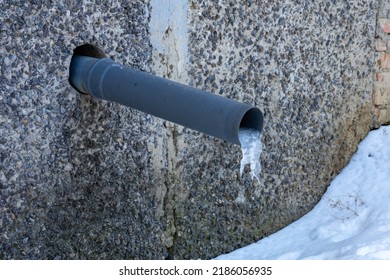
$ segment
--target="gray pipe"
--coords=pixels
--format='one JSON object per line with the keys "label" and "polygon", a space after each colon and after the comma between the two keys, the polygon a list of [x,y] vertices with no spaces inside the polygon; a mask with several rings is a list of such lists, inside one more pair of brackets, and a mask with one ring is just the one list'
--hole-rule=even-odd
{"label": "gray pipe", "polygon": [[72,58],[70,68],[70,76],[69,80],[72,86],[80,92],[89,94],[97,98],[119,103],[181,125],[239,145],[238,132],[240,127],[252,128],[261,131],[263,124],[263,114],[258,108],[226,98],[222,96],[203,91],[175,82],[127,67],[121,65],[108,58],[97,58],[75,54]]}

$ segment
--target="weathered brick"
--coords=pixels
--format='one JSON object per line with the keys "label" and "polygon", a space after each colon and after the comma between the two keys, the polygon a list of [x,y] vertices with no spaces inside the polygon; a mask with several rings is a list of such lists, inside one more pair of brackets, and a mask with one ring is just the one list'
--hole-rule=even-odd
{"label": "weathered brick", "polygon": [[390,68],[390,53],[384,53],[380,55],[379,61],[379,65],[382,69],[389,68]]}
{"label": "weathered brick", "polygon": [[390,105],[390,85],[386,83],[381,82],[377,82],[375,85],[374,89],[373,100],[374,105],[379,106]]}
{"label": "weathered brick", "polygon": [[383,124],[390,123],[390,108],[376,108],[375,112],[376,114],[377,121],[381,124]]}
{"label": "weathered brick", "polygon": [[385,42],[381,39],[376,39],[375,41],[376,51],[386,51],[387,49],[386,42]]}
{"label": "weathered brick", "polygon": [[376,74],[376,79],[378,82],[382,82],[388,84],[386,83],[390,83],[390,72],[379,72],[377,73]]}
{"label": "weathered brick", "polygon": [[382,19],[378,19],[378,22],[379,26],[382,30],[382,31],[386,33],[390,33],[390,19],[380,18]]}

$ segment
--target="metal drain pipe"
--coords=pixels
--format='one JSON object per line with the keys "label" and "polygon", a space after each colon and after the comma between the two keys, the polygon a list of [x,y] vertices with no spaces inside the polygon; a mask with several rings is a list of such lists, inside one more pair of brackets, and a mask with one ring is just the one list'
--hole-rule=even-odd
{"label": "metal drain pipe", "polygon": [[132,68],[126,67],[108,58],[94,57],[80,55],[75,52],[72,58],[70,66],[70,84],[80,92],[92,95],[97,98],[115,102],[204,133],[239,145],[238,133],[240,127],[252,128],[261,131],[263,124],[263,114],[258,108],[225,97],[200,90],[166,79],[149,74]]}

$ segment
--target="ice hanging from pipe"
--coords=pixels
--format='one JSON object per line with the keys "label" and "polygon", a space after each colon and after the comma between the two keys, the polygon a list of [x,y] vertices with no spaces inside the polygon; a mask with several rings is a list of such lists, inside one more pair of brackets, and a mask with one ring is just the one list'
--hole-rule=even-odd
{"label": "ice hanging from pipe", "polygon": [[260,157],[262,150],[261,135],[259,131],[254,129],[244,128],[240,128],[239,133],[239,139],[241,144],[242,158],[240,168],[240,176],[242,177],[245,165],[249,164],[251,169],[251,173],[252,181],[255,177],[260,183],[260,178],[259,178],[261,170]]}

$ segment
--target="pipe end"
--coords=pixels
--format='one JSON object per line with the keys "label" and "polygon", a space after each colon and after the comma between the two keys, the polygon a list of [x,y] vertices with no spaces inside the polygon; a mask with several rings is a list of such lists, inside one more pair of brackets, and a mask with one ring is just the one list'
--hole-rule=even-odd
{"label": "pipe end", "polygon": [[263,115],[261,111],[257,108],[254,107],[254,108],[249,109],[244,115],[240,123],[240,128],[249,128],[257,130],[260,132],[262,131],[263,125]]}

